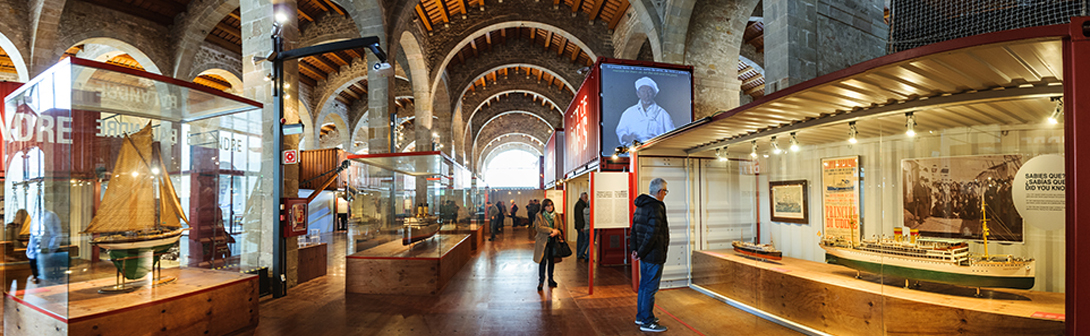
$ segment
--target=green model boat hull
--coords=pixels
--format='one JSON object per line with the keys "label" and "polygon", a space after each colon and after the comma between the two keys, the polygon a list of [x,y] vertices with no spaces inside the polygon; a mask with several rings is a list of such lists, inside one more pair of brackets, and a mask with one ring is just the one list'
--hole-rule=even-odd
{"label": "green model boat hull", "polygon": [[885,264],[881,264],[842,258],[826,253],[826,262],[830,264],[839,264],[860,271],[877,274],[923,281],[970,287],[1006,288],[1025,289],[1031,289],[1034,285],[1035,277],[1003,277],[963,274],[911,268]]}
{"label": "green model boat hull", "polygon": [[161,255],[178,243],[175,241],[167,244],[146,248],[124,249],[109,250],[108,254],[112,262],[117,269],[126,279],[135,280],[142,278],[150,272],[159,263]]}

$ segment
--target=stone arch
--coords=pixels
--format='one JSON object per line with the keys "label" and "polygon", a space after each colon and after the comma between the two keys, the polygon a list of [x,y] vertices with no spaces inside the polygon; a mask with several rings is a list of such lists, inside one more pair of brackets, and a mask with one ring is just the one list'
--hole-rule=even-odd
{"label": "stone arch", "polygon": [[482,139],[494,139],[506,134],[512,133],[512,130],[518,130],[531,135],[543,143],[545,142],[554,129],[541,119],[524,114],[513,114],[493,119],[489,122],[481,126],[480,130],[474,135],[473,144],[473,150],[475,157],[479,157],[479,153],[483,148]]}
{"label": "stone arch", "polygon": [[[656,57],[656,61],[660,61],[670,63],[680,63],[684,62],[686,58],[688,37],[690,26],[690,20],[694,13],[693,9],[697,0],[673,0],[666,3],[666,8],[660,13],[662,14],[661,53]],[[718,58],[729,58],[722,55]],[[746,13],[746,18],[752,11]],[[712,0],[701,0],[707,2]],[[720,31],[715,34],[722,34]],[[723,1],[724,4],[729,1]],[[740,39],[741,34],[738,34]]]}
{"label": "stone arch", "polygon": [[[319,126],[315,133],[319,148],[328,148],[335,147],[338,145],[344,145],[350,142],[350,129],[343,114],[335,113],[325,114],[319,117],[323,119],[317,119],[316,122]],[[332,122],[336,127],[338,133],[337,137],[328,142],[323,142],[320,137],[321,125],[325,125]],[[344,147],[344,149],[351,149],[348,147]]]}
{"label": "stone arch", "polygon": [[[546,67],[537,64],[525,63],[511,63],[493,67],[483,71],[480,71],[469,79],[464,85],[458,97],[464,97],[469,90],[473,85],[474,82],[492,72],[505,68],[518,67],[530,68],[542,71],[560,80],[568,90],[574,93],[575,92],[575,88],[564,75],[562,75]],[[459,98],[456,109],[460,109],[462,101]]]}
{"label": "stone arch", "polygon": [[[446,69],[450,62],[461,49],[478,37],[492,31],[506,28],[519,27],[527,27],[547,30],[560,35],[586,52],[591,59],[598,59],[593,49],[589,48],[583,41],[565,30],[555,26],[543,23],[531,21],[508,21],[491,25],[477,30],[469,34],[455,45],[455,47],[448,50],[443,60],[436,69]],[[438,85],[438,77],[433,82],[431,92],[435,91]]]}
{"label": "stone arch", "polygon": [[[351,142],[351,153],[357,153],[360,149],[369,148],[367,140],[369,139],[369,123],[368,121],[369,113],[365,112],[354,123],[349,141]],[[356,143],[362,141],[362,145]]]}
{"label": "stone arch", "polygon": [[5,51],[14,65],[17,75],[17,81],[24,83],[30,80],[29,72],[27,65],[23,57],[23,50],[17,47],[16,43],[9,38],[4,32],[0,31],[0,49]]}
{"label": "stone arch", "polygon": [[176,54],[174,60],[173,76],[177,77],[186,74],[192,73],[192,68],[195,57],[205,39],[215,26],[226,16],[236,9],[240,8],[240,0],[205,0],[191,3],[181,22],[176,23],[177,27],[175,34],[178,38],[175,44]]}
{"label": "stone arch", "polygon": [[305,150],[316,149],[318,145],[318,139],[313,136],[307,136],[308,134],[307,130],[311,130],[312,133],[316,128],[312,113],[308,106],[299,98],[297,102],[299,109],[299,117],[300,121],[304,126],[304,132],[300,134],[299,145],[299,150]]}
{"label": "stone arch", "polygon": [[305,22],[301,24],[300,31],[301,35],[297,48],[312,46],[342,40],[346,40],[360,37],[359,30],[350,16],[330,12],[317,18],[315,22]]}
{"label": "stone arch", "polygon": [[96,37],[82,40],[72,44],[68,47],[79,45],[97,45],[102,47],[86,49],[77,54],[78,57],[104,62],[109,59],[122,54],[127,54],[135,60],[148,72],[158,74],[162,74],[158,65],[142,51],[129,43],[114,38],[104,37]]}
{"label": "stone arch", "polygon": [[[750,17],[760,0],[680,0],[670,6],[692,6],[688,8],[681,8],[682,13],[691,13],[691,17],[675,19],[679,21],[686,21],[688,37],[684,40],[686,48],[683,55],[685,64],[693,66],[694,95],[693,104],[694,119],[709,116],[721,111],[729,110],[740,105],[741,82],[738,78],[738,63],[741,47],[744,43],[743,36]],[[668,32],[677,28],[680,35],[681,28],[667,25]]]}
{"label": "stone arch", "polygon": [[663,62],[664,45],[663,40],[663,21],[659,11],[650,0],[629,0],[630,8],[626,15],[633,14],[628,19],[629,23],[621,23],[630,26],[622,30],[621,25],[616,29],[629,32],[641,30],[649,41],[656,61]]}
{"label": "stone arch", "polygon": [[[52,48],[46,67],[58,61],[69,47],[82,44],[102,44],[111,46],[130,54],[135,59],[142,64],[146,71],[173,77],[174,52],[170,37],[172,33],[166,26],[146,19],[117,11],[110,10],[85,1],[69,1],[64,4],[65,7],[57,27],[58,38],[50,47]],[[122,43],[110,43],[110,41],[116,41]],[[35,59],[38,60],[36,49]],[[140,56],[135,54],[138,49]]]}
{"label": "stone arch", "polygon": [[486,173],[488,164],[497,156],[508,151],[517,150],[525,151],[536,156],[543,156],[543,149],[533,145],[526,141],[512,140],[507,141],[503,141],[484,151],[482,151],[481,160],[477,163],[478,167],[481,167],[480,172],[482,176]]}
{"label": "stone arch", "polygon": [[490,121],[494,120],[497,116],[506,115],[511,111],[517,111],[521,113],[531,114],[535,117],[540,119],[554,129],[563,128],[563,112],[557,108],[556,109],[543,106],[535,102],[531,98],[520,95],[514,95],[496,101],[490,106],[483,108],[470,119],[462,133],[468,142],[473,140],[470,136],[475,137]]}
{"label": "stone arch", "polygon": [[423,127],[429,130],[434,129],[430,118],[433,113],[432,97],[427,85],[429,76],[425,60],[425,55],[415,36],[410,31],[406,31],[401,34],[399,41],[400,49],[405,55],[410,78],[416,111],[415,115],[421,118],[421,122],[417,127]]}
{"label": "stone arch", "polygon": [[29,44],[31,77],[40,73],[56,62],[60,54],[55,51],[54,47],[59,38],[60,24],[67,0],[41,0],[39,1],[29,2],[30,20],[29,24],[30,28],[27,37]]}
{"label": "stone arch", "polygon": [[653,25],[645,20],[649,21],[651,16],[646,13],[641,13],[635,4],[640,0],[633,0],[629,2],[632,5],[626,13],[624,19],[617,25],[613,38],[615,49],[615,57],[625,59],[636,59],[642,46],[645,41],[650,44],[655,60],[660,60],[662,54],[661,43],[658,35],[658,31]]}
{"label": "stone arch", "polygon": [[473,157],[467,162],[473,164],[469,168],[475,172],[482,173],[481,168],[485,161],[483,159],[486,155],[485,153],[492,153],[496,147],[501,146],[507,143],[515,142],[519,142],[535,148],[538,148],[540,152],[544,152],[544,141],[531,134],[519,132],[511,132],[506,134],[500,135],[489,140],[478,153],[476,157]]}
{"label": "stone arch", "polygon": [[196,75],[189,78],[195,78],[207,74],[211,74],[216,75],[223,78],[228,81],[231,85],[231,90],[227,92],[237,95],[242,95],[243,88],[243,84],[241,80],[238,75],[232,72],[223,69],[215,68],[207,69],[202,71]]}
{"label": "stone arch", "polygon": [[[550,106],[549,110],[556,111],[562,118],[563,112],[561,105],[544,95],[542,95],[533,90],[512,89],[498,92],[481,101],[473,110],[469,115],[468,119],[470,122],[466,124],[467,129],[471,125],[475,115],[483,109],[489,106],[486,104],[496,98],[504,95],[526,93],[532,94],[544,100]],[[565,103],[563,108],[567,108]],[[558,127],[563,125],[553,125]]]}
{"label": "stone arch", "polygon": [[[347,113],[347,107],[344,106],[338,103],[326,104],[314,120],[315,127],[312,134],[316,140],[320,140],[320,126],[330,122],[326,120],[332,116],[334,117],[333,122],[337,124],[338,131],[343,134],[349,134],[352,129],[348,127],[350,119]],[[339,142],[343,144],[350,144],[350,137],[344,136]],[[345,146],[346,149],[351,147]]]}
{"label": "stone arch", "polygon": [[[366,61],[361,58],[355,58],[351,64],[342,66],[338,72],[329,74],[327,78],[319,82],[312,91],[312,95],[317,94],[318,99],[311,101],[313,110],[326,111],[335,100],[335,95],[348,87],[361,80],[367,79],[368,69]],[[350,120],[346,117],[345,120]]]}

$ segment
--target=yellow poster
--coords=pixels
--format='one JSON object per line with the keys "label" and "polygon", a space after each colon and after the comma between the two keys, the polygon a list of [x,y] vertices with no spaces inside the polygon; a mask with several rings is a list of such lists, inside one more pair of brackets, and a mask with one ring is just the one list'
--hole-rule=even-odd
{"label": "yellow poster", "polygon": [[[858,233],[859,203],[859,194],[860,190],[859,179],[859,156],[845,157],[822,159],[822,179],[823,219],[825,234],[829,236],[857,238],[853,235]],[[853,222],[857,225],[853,229]]]}

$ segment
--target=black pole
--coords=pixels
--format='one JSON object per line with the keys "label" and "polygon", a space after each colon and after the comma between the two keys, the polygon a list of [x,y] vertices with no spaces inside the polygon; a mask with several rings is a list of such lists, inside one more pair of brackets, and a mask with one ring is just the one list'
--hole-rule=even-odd
{"label": "black pole", "polygon": [[[277,112],[278,116],[273,132],[273,138],[276,148],[276,161],[273,178],[272,194],[276,199],[277,229],[273,233],[276,237],[273,249],[274,256],[272,278],[272,293],[274,298],[286,297],[286,242],[283,234],[284,226],[284,212],[282,200],[283,168],[279,158],[283,150],[283,140],[282,127],[284,115],[284,78],[283,59],[278,58],[273,60],[273,66],[274,86],[273,90],[274,100],[274,108]],[[274,24],[275,26],[272,38],[274,53],[278,54],[283,51],[283,41],[279,24]]]}

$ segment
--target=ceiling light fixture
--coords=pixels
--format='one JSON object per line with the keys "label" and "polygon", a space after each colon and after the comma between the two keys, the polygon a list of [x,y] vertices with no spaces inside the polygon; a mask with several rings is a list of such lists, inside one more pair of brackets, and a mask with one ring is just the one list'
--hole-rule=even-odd
{"label": "ceiling light fixture", "polygon": [[758,145],[756,140],[753,140],[752,143],[752,149],[750,155],[750,156],[755,158],[759,155],[757,153]]}
{"label": "ceiling light fixture", "polygon": [[790,145],[789,149],[793,152],[797,152],[800,150],[799,145],[799,143],[795,132],[791,132],[793,133],[790,133],[791,138],[789,139],[790,143]]}
{"label": "ceiling light fixture", "polygon": [[778,145],[777,139],[778,138],[774,136],[772,137],[771,138],[771,144],[773,148],[773,154],[780,154],[783,152]]}
{"label": "ceiling light fixture", "polygon": [[1062,97],[1052,97],[1051,100],[1056,102],[1056,106],[1054,111],[1052,113],[1047,119],[1048,123],[1054,125],[1059,123],[1063,118],[1063,101]]}
{"label": "ceiling light fixture", "polygon": [[849,137],[848,142],[854,144],[858,142],[856,137],[858,132],[857,130],[856,123],[855,121],[851,121],[850,123],[849,121]]}
{"label": "ceiling light fixture", "polygon": [[905,114],[906,118],[906,135],[910,137],[915,137],[916,133],[915,129],[916,123],[915,117],[913,112],[908,112]]}
{"label": "ceiling light fixture", "polygon": [[727,155],[727,147],[722,147],[724,148],[718,149],[716,151],[716,157],[717,157],[719,161],[726,161],[728,160]]}

